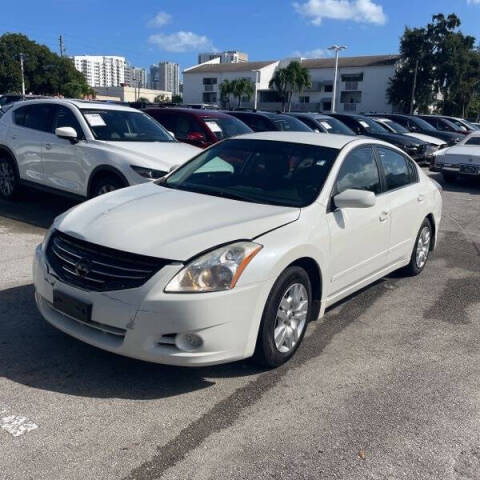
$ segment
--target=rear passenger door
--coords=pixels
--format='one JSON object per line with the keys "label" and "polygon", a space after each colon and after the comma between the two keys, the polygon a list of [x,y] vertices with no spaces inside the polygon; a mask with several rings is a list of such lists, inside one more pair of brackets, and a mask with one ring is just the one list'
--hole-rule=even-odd
{"label": "rear passenger door", "polygon": [[8,133],[9,139],[8,139],[13,151],[15,152],[21,179],[31,181],[36,183],[45,184],[45,178],[42,160],[43,146],[49,135],[54,113],[55,104],[39,103],[27,104],[15,109],[12,113],[13,117],[13,123]]}
{"label": "rear passenger door", "polygon": [[208,145],[207,136],[204,129],[194,115],[182,112],[175,115],[176,119],[175,124],[175,131],[174,129],[175,136],[178,140],[204,149]]}
{"label": "rear passenger door", "polygon": [[390,207],[390,220],[391,224],[389,260],[391,264],[397,263],[410,257],[419,227],[428,212],[425,212],[425,199],[421,189],[417,167],[414,162],[404,155],[388,147],[376,146],[376,150],[381,168],[385,179],[385,192],[381,196],[386,198]]}

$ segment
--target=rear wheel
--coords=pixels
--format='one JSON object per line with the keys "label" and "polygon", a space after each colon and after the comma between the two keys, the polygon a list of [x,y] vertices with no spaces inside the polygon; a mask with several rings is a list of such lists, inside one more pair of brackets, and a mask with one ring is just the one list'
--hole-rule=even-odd
{"label": "rear wheel", "polygon": [[312,310],[312,296],[309,276],[303,268],[294,266],[286,269],[277,280],[271,291],[266,304],[263,315],[254,356],[254,360],[264,366],[271,367],[278,367],[291,358],[303,340],[307,324],[310,318]]}
{"label": "rear wheel", "polygon": [[14,163],[12,159],[8,157],[0,157],[0,197],[6,199],[12,199],[18,192],[19,187],[18,182],[18,178],[16,170]]}
{"label": "rear wheel", "polygon": [[451,172],[447,172],[443,171],[442,173],[443,179],[444,177],[445,182],[450,183],[454,182],[457,180],[458,176],[456,173]]}
{"label": "rear wheel", "polygon": [[426,218],[422,224],[418,233],[409,264],[404,269],[406,274],[413,276],[420,274],[423,270],[427,262],[431,248],[433,236],[433,229],[430,220]]}
{"label": "rear wheel", "polygon": [[91,195],[91,197],[95,197],[107,193],[123,188],[127,185],[115,174],[105,174],[96,179],[93,184]]}

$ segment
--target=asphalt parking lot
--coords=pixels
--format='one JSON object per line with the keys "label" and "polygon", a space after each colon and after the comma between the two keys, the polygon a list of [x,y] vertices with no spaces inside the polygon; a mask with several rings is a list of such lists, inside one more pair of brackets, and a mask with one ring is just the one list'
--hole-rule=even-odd
{"label": "asphalt parking lot", "polygon": [[17,204],[0,203],[0,480],[9,479],[254,479],[259,478],[304,479],[480,479],[480,186],[468,181],[445,187],[443,220],[438,249],[421,276],[410,279],[394,273],[329,310],[323,320],[310,325],[304,344],[291,362],[276,370],[262,372],[247,362],[199,369],[185,369],[149,364],[109,354],[79,342],[46,325],[35,309],[31,279],[32,252],[55,216],[73,204],[63,199],[33,192]]}

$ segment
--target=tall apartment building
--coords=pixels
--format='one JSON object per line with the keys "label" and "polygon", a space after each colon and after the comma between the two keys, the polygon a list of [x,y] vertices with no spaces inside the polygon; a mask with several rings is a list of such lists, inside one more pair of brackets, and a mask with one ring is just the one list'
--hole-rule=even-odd
{"label": "tall apartment building", "polygon": [[80,56],[73,56],[72,59],[76,69],[83,73],[89,86],[94,87],[102,87],[119,86],[125,82],[125,57],[115,56],[100,56],[82,55]]}
{"label": "tall apartment building", "polygon": [[125,86],[136,87],[140,87],[147,88],[147,76],[145,68],[140,68],[128,65],[126,65],[125,68],[124,78],[124,82]]}
{"label": "tall apartment building", "polygon": [[150,88],[157,90],[162,90],[170,92],[174,95],[178,95],[180,93],[179,80],[179,65],[171,62],[160,62],[156,65],[152,65],[150,69]]}
{"label": "tall apartment building", "polygon": [[214,52],[200,53],[198,56],[198,63],[200,64],[212,60],[216,58],[220,58],[220,63],[237,63],[248,62],[248,54],[239,51],[233,50],[227,50],[229,51],[218,52]]}

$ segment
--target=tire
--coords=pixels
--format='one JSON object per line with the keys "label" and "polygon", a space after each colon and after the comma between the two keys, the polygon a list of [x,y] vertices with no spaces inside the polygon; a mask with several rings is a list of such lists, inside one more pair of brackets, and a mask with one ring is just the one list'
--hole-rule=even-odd
{"label": "tire", "polygon": [[[312,314],[312,299],[311,284],[308,274],[303,268],[293,266],[287,268],[279,277],[272,288],[265,306],[259,331],[254,357],[254,362],[265,367],[275,368],[288,361],[294,354],[302,342],[308,323]],[[293,309],[286,311],[284,305],[288,308],[294,305],[298,306],[296,316]],[[277,332],[277,342],[274,336]]]}
{"label": "tire", "polygon": [[123,188],[127,185],[115,174],[104,174],[94,181],[91,192],[90,198],[99,196],[103,194]]}
{"label": "tire", "polygon": [[444,179],[446,183],[452,183],[456,181],[458,177],[459,176],[455,173],[451,172],[447,172],[443,171],[442,173],[443,179]]}
{"label": "tire", "polygon": [[2,156],[0,159],[0,198],[8,200],[14,199],[19,191],[19,180],[14,160],[7,156]]}
{"label": "tire", "polygon": [[[409,264],[403,269],[404,273],[410,276],[415,276],[421,273],[425,267],[431,250],[431,243],[433,239],[433,229],[430,220],[426,218],[422,224],[417,235]],[[426,236],[428,236],[428,241],[426,240]]]}

